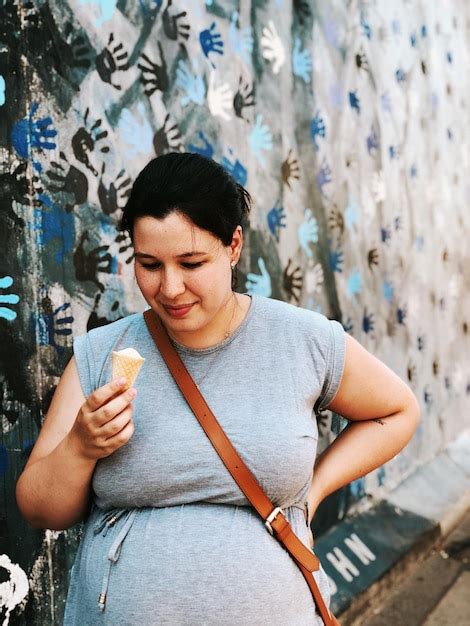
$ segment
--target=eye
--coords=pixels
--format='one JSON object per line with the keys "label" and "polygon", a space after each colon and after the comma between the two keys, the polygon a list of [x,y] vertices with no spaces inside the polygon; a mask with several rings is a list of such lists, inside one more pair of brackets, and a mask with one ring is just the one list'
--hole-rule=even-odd
{"label": "eye", "polygon": [[150,270],[154,270],[159,269],[160,265],[160,263],[146,264],[141,263],[141,266],[146,269]]}
{"label": "eye", "polygon": [[183,263],[183,266],[188,269],[195,269],[203,265],[203,262],[199,262],[197,263]]}

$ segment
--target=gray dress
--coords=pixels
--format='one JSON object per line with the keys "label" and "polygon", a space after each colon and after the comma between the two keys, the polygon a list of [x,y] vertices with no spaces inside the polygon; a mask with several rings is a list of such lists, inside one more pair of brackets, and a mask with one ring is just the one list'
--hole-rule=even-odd
{"label": "gray dress", "polygon": [[[74,350],[84,397],[111,378],[111,351],[134,347],[146,360],[135,385],[139,392],[133,404],[134,434],[127,444],[97,463],[93,477],[93,504],[71,573],[64,625],[132,625],[253,626],[322,625],[305,579],[286,549],[270,534],[221,461],[176,386],[148,332],[142,314],[134,314],[74,339]],[[312,476],[318,437],[313,407],[327,407],[338,389],[344,366],[344,331],[341,325],[320,314],[260,296],[253,296],[246,318],[232,336],[212,348],[196,350],[175,344],[182,358],[197,383],[204,377],[200,389],[238,452],[276,506],[282,506],[297,536],[307,545],[308,539],[303,509]],[[329,603],[328,579],[323,569],[314,574],[325,599]],[[100,594],[107,594],[104,606],[98,603]]]}

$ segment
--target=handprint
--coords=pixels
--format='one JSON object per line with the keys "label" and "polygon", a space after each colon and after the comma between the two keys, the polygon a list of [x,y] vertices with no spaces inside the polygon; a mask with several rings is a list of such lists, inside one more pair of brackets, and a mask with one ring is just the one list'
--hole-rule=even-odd
{"label": "handprint", "polygon": [[338,209],[335,205],[330,214],[328,221],[329,226],[330,230],[338,229],[339,233],[339,236],[342,236],[344,232],[344,221],[343,214]]}
{"label": "handprint", "polygon": [[353,298],[362,291],[362,278],[359,270],[354,270],[349,276],[347,282],[347,291],[349,298]]}
{"label": "handprint", "polygon": [[212,66],[215,67],[213,63],[209,58],[209,54],[212,52],[216,54],[223,55],[224,54],[223,50],[224,44],[221,35],[216,30],[216,22],[212,22],[212,23],[209,29],[206,29],[200,32],[199,37],[200,44],[204,55],[207,58],[211,61]]}
{"label": "handprint", "polygon": [[[130,254],[125,260],[125,264],[128,265],[133,261],[134,257],[133,249],[133,245],[128,232],[124,230],[121,230],[115,239],[115,242],[119,244],[118,254],[122,254],[130,250]],[[117,272],[120,274],[120,271]],[[119,261],[118,264],[119,267]]]}
{"label": "handprint", "polygon": [[46,294],[41,300],[41,313],[37,319],[37,326],[39,333],[39,345],[49,345],[55,348],[58,353],[63,353],[66,346],[56,343],[56,337],[72,337],[72,328],[70,327],[74,320],[73,316],[69,315],[59,317],[60,314],[66,311],[70,314],[71,304],[67,301],[55,309],[49,295]]}
{"label": "handprint", "polygon": [[313,215],[312,209],[306,208],[304,212],[304,219],[298,230],[298,238],[301,246],[309,259],[313,256],[312,250],[310,248],[310,243],[314,243],[318,242],[318,224],[316,219]]}
{"label": "handprint", "polygon": [[371,155],[378,152],[380,148],[380,140],[378,136],[377,132],[374,126],[372,124],[370,133],[367,137],[366,142],[368,154]]}
{"label": "handprint", "polygon": [[38,206],[44,207],[42,210],[36,209],[35,214],[38,224],[32,225],[38,232],[38,245],[42,247],[52,248],[49,244],[54,241],[55,247],[54,259],[57,264],[62,264],[65,257],[69,255],[73,248],[75,237],[75,224],[73,214],[66,212],[45,193],[41,193],[37,195]]}
{"label": "handprint", "polygon": [[332,181],[331,174],[331,170],[325,158],[324,158],[321,165],[319,170],[316,176],[317,185],[322,196],[325,196],[324,187]]}
{"label": "handprint", "polygon": [[183,11],[175,15],[171,15],[169,11],[172,5],[172,0],[169,0],[166,8],[162,15],[163,30],[168,38],[175,41],[180,37],[188,41],[189,35],[190,25],[182,20],[187,16],[187,12]]}
{"label": "handprint", "polygon": [[357,114],[360,114],[361,109],[360,106],[360,101],[357,95],[357,91],[353,91],[349,92],[349,102],[351,109],[356,110]]}
{"label": "handprint", "polygon": [[401,307],[397,307],[396,313],[396,317],[398,324],[405,326],[405,322],[407,315],[407,306],[405,305]]}
{"label": "handprint", "polygon": [[246,119],[243,115],[243,109],[247,107],[255,106],[255,90],[254,85],[250,85],[248,82],[244,83],[242,76],[240,76],[238,89],[233,100],[233,105],[235,112],[236,116],[242,119]]}
{"label": "handprint", "polygon": [[367,309],[365,309],[364,312],[362,323],[362,328],[365,333],[368,334],[374,330],[375,326],[374,316],[373,313],[367,313]]}
{"label": "handprint", "polygon": [[288,155],[281,165],[281,174],[284,185],[285,183],[292,191],[291,184],[291,180],[300,180],[300,172],[299,163],[297,159],[292,155],[292,149],[289,149]]}
{"label": "handprint", "polygon": [[394,287],[392,282],[388,280],[384,280],[383,282],[382,289],[383,295],[386,301],[390,303],[393,299],[394,295]]}
{"label": "handprint", "polygon": [[392,110],[391,99],[388,91],[387,91],[380,95],[380,102],[382,110],[382,111],[390,113]]}
{"label": "handprint", "polygon": [[101,175],[98,188],[98,196],[102,210],[105,215],[110,215],[114,213],[119,209],[122,209],[127,199],[130,195],[132,186],[131,179],[125,174],[125,170],[123,169],[119,172],[114,182],[111,182],[109,187],[105,186],[104,182],[105,164],[103,163]]}
{"label": "handprint", "polygon": [[356,66],[359,70],[369,71],[369,66],[366,55],[365,54],[362,47],[361,47],[359,51],[355,56],[355,60]]}
{"label": "handprint", "polygon": [[418,351],[422,352],[425,351],[426,347],[426,336],[422,335],[421,335],[417,337],[417,345]]}
{"label": "handprint", "polygon": [[286,54],[282,40],[278,34],[274,24],[272,20],[270,20],[267,27],[263,27],[261,40],[262,54],[265,59],[272,63],[273,71],[274,74],[278,74],[286,59]]}
{"label": "handprint", "polygon": [[391,231],[390,227],[381,227],[380,231],[382,244],[383,243],[388,243],[391,239]]}
{"label": "handprint", "polygon": [[96,69],[102,81],[111,85],[118,90],[122,90],[121,86],[112,82],[112,75],[117,71],[123,71],[129,69],[128,58],[128,53],[126,52],[122,43],[116,44],[111,50],[110,47],[114,40],[114,36],[112,32],[109,37],[107,45],[103,50],[96,58]]}
{"label": "handprint", "polygon": [[271,151],[273,147],[273,143],[271,131],[267,125],[263,123],[263,116],[259,113],[256,117],[255,124],[249,136],[249,144],[252,152],[257,160],[263,165],[265,164],[265,159],[262,153],[264,151]]}
{"label": "handprint", "polygon": [[[96,144],[108,136],[108,131],[101,129],[102,120],[98,119],[92,124],[90,130],[87,129],[89,110],[87,107],[84,118],[84,125],[78,129],[72,138],[71,143],[73,152],[76,159],[80,162],[96,176],[98,175],[98,171],[94,167],[89,161],[88,154],[94,150]],[[105,153],[109,152],[109,147],[105,145],[100,148],[100,152]]]}
{"label": "handprint", "polygon": [[[243,186],[245,186],[247,181],[248,174],[247,169],[238,158],[234,161],[229,159],[228,157],[224,156],[222,160],[222,165],[237,182]],[[233,154],[231,150],[229,150],[230,154]]]}
{"label": "handprint", "polygon": [[426,406],[428,410],[430,409],[433,403],[433,397],[431,392],[429,389],[429,385],[425,385],[423,392],[423,399]]}
{"label": "handprint", "polygon": [[152,148],[153,131],[146,113],[144,104],[141,100],[137,105],[135,114],[126,108],[122,109],[118,127],[122,137],[125,142],[129,147],[128,152],[128,157],[135,157],[138,155],[143,155],[147,156],[151,154]]}
{"label": "handprint", "polygon": [[228,112],[231,108],[233,94],[228,83],[225,83],[217,87],[215,84],[215,71],[211,71],[209,79],[209,86],[207,96],[208,107],[213,116],[218,116],[227,121],[231,120],[231,116]]}
{"label": "handprint", "polygon": [[380,171],[374,172],[371,183],[372,191],[373,196],[376,203],[382,202],[386,197],[386,190],[384,174],[383,170],[378,170]]}
{"label": "handprint", "polygon": [[181,98],[181,105],[185,108],[191,101],[197,104],[202,105],[205,99],[205,87],[202,75],[197,74],[192,74],[187,64],[184,60],[180,59],[178,65],[176,72],[176,86],[183,90],[186,95]]}
{"label": "handprint", "polygon": [[309,3],[305,0],[293,0],[293,6],[294,14],[297,15],[300,24],[303,25],[306,20],[311,17],[311,9]]}
{"label": "handprint", "polygon": [[358,223],[359,219],[358,210],[358,205],[355,199],[350,197],[346,208],[344,214],[344,219],[347,229],[351,230],[354,225]]}
{"label": "handprint", "polygon": [[238,24],[239,16],[238,12],[234,11],[231,16],[229,30],[229,41],[233,52],[239,56],[245,63],[249,64],[253,48],[253,39],[251,27],[240,29]]}
{"label": "handprint", "polygon": [[48,189],[54,193],[64,193],[69,195],[71,201],[64,205],[65,212],[69,212],[73,211],[74,207],[86,202],[88,195],[88,180],[85,174],[74,166],[69,164],[67,157],[63,152],[60,152],[60,162],[51,161],[51,168],[46,174],[49,180]]}
{"label": "handprint", "polygon": [[208,158],[212,158],[214,153],[214,148],[212,144],[208,140],[204,134],[204,133],[201,129],[197,134],[200,140],[203,142],[204,146],[200,147],[192,143],[188,144],[188,151],[193,152],[199,154]]}
{"label": "handprint", "polygon": [[[14,305],[19,303],[20,298],[17,294],[11,293],[7,293],[5,294],[0,294],[0,305],[6,304]],[[16,319],[17,313],[9,308],[2,306],[0,306],[0,317],[8,321],[12,321]],[[4,290],[7,289],[13,285],[13,278],[10,276],[5,276],[0,279],[0,289]]]}
{"label": "handprint", "polygon": [[94,21],[96,28],[102,28],[103,23],[111,19],[113,15],[117,2],[117,0],[80,0],[80,4],[90,4],[98,8],[99,13]]}
{"label": "handprint", "polygon": [[27,171],[28,163],[25,161],[20,162],[16,160],[10,166],[11,169],[0,173],[0,200],[4,217],[10,218],[14,225],[23,228],[26,222],[13,211],[13,201],[22,204],[30,204],[30,188],[27,176]]}
{"label": "handprint", "polygon": [[268,225],[270,231],[274,236],[277,242],[279,242],[279,237],[280,229],[286,227],[285,220],[287,215],[284,213],[284,209],[276,204],[269,212],[267,217]]}
{"label": "handprint", "polygon": [[342,250],[338,247],[337,249],[329,248],[329,265],[332,271],[335,272],[342,273],[344,258]]}
{"label": "handprint", "polygon": [[324,283],[324,272],[322,266],[318,263],[315,264],[312,259],[308,264],[308,268],[305,275],[305,286],[307,294],[314,294],[319,292],[322,284]]}
{"label": "handprint", "polygon": [[73,259],[75,270],[75,275],[78,280],[83,281],[92,281],[97,285],[101,292],[104,292],[105,288],[103,284],[98,281],[97,272],[111,273],[112,257],[108,251],[109,246],[105,245],[99,246],[93,249],[89,252],[85,252],[84,246],[84,242],[89,240],[89,235],[87,230],[82,235],[79,243],[73,255]]}
{"label": "handprint", "polygon": [[160,65],[151,61],[151,60],[146,54],[142,54],[141,57],[146,64],[138,63],[137,66],[141,71],[140,83],[143,84],[145,93],[148,97],[152,96],[154,92],[158,90],[165,93],[169,86],[169,80],[166,61],[165,60],[162,46],[160,41],[157,42],[161,61],[160,60]]}
{"label": "handprint", "polygon": [[266,297],[270,297],[272,293],[271,278],[266,268],[264,260],[261,256],[258,260],[258,266],[261,272],[261,276],[250,272],[247,275],[247,279],[245,284],[247,291],[250,295],[261,295]]}
{"label": "handprint", "polygon": [[410,361],[408,364],[407,369],[407,376],[408,380],[410,383],[414,383],[416,379],[417,373],[417,369],[415,365]]}
{"label": "handprint", "polygon": [[153,144],[154,150],[157,156],[164,154],[170,151],[173,152],[181,152],[184,150],[180,133],[177,124],[170,121],[170,114],[168,113],[165,117],[163,126],[157,130],[153,138]]}
{"label": "handprint", "polygon": [[301,270],[299,266],[291,268],[292,260],[288,258],[288,263],[283,273],[283,287],[290,301],[293,298],[298,305],[300,301],[300,296],[303,283],[303,278]]}
{"label": "handprint", "polygon": [[292,55],[292,66],[294,75],[300,77],[307,85],[310,81],[312,66],[311,57],[307,49],[302,49],[300,37],[296,36],[294,41],[294,45]]}
{"label": "handprint", "polygon": [[323,119],[320,115],[320,111],[317,111],[311,122],[310,127],[310,133],[316,150],[319,150],[319,145],[317,142],[317,137],[325,138],[326,134],[326,129],[325,124]]}
{"label": "handprint", "polygon": [[57,135],[57,131],[52,127],[53,119],[49,116],[38,119],[34,119],[39,107],[39,103],[32,103],[29,114],[14,124],[11,133],[11,138],[13,146],[19,157],[26,159],[30,157],[31,149],[37,149],[41,152],[44,150],[52,150],[56,148],[56,143],[51,139]]}
{"label": "handprint", "polygon": [[[95,328],[104,326],[110,323],[122,318],[122,316],[114,319],[109,319],[103,316],[99,316],[97,312],[101,297],[101,293],[98,293],[95,299],[93,310],[91,312],[87,322],[86,328],[87,332]],[[113,312],[119,309],[119,301],[115,301],[112,305],[110,309]]]}

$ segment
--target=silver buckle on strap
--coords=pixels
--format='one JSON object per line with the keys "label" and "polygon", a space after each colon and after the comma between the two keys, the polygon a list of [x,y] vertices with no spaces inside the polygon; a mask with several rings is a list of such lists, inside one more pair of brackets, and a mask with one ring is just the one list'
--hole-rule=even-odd
{"label": "silver buckle on strap", "polygon": [[273,535],[273,530],[271,526],[271,523],[277,516],[280,512],[281,513],[285,519],[285,515],[284,512],[281,507],[277,507],[273,509],[273,510],[270,514],[265,521],[265,524],[270,534]]}

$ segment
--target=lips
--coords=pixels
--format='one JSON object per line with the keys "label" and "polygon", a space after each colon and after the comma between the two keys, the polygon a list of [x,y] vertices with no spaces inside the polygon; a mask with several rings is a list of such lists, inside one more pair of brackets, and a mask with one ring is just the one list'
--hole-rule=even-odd
{"label": "lips", "polygon": [[191,310],[195,303],[190,303],[192,304],[185,305],[173,306],[163,305],[165,309],[171,317],[177,318],[181,318],[185,316]]}

